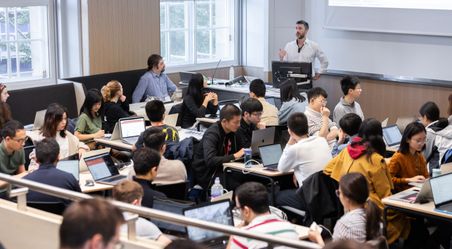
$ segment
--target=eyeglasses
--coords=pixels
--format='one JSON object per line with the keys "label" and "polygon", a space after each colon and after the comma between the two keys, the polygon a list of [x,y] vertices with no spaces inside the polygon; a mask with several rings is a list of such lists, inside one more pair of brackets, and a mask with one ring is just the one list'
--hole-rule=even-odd
{"label": "eyeglasses", "polygon": [[22,139],[12,138],[11,139],[19,143],[26,143],[24,142],[28,141],[29,137],[26,137]]}
{"label": "eyeglasses", "polygon": [[425,144],[426,143],[425,139],[421,140],[417,140],[411,139],[411,141],[415,142],[413,143],[421,144]]}
{"label": "eyeglasses", "polygon": [[254,112],[250,115],[253,115],[257,117],[260,117],[264,114],[261,112]]}

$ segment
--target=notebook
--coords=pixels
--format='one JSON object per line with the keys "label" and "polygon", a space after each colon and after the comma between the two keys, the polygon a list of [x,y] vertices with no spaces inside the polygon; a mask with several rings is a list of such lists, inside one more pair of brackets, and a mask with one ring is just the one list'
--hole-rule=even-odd
{"label": "notebook", "polygon": [[271,145],[261,146],[259,147],[259,151],[261,158],[263,166],[265,169],[273,171],[277,171],[277,168],[279,160],[282,154],[281,144],[273,144]]}
{"label": "notebook", "polygon": [[387,147],[393,148],[394,149],[398,149],[399,146],[402,138],[402,135],[397,125],[390,125],[383,128],[383,137]]}
{"label": "notebook", "polygon": [[120,175],[118,170],[113,161],[109,153],[106,153],[98,155],[83,158],[95,182],[112,185],[115,185],[128,177],[124,175]]}
{"label": "notebook", "polygon": [[[215,202],[207,203],[197,206],[184,209],[183,214],[185,217],[198,219],[224,225],[234,226],[232,211],[231,205],[229,200],[224,200]],[[225,234],[213,231],[203,229],[195,227],[187,226],[187,234],[189,239],[194,241],[199,242],[210,247],[219,248],[225,248],[229,237]]]}
{"label": "notebook", "polygon": [[145,131],[145,121],[143,117],[130,117],[128,118],[122,118],[118,120],[121,139],[124,143],[131,144],[133,144],[132,145],[136,143],[141,133]]}
{"label": "notebook", "polygon": [[448,173],[450,174],[446,174],[431,178],[430,181],[431,188],[435,205],[435,211],[443,212],[452,215],[452,192],[450,188],[450,184],[452,181],[452,173]]}

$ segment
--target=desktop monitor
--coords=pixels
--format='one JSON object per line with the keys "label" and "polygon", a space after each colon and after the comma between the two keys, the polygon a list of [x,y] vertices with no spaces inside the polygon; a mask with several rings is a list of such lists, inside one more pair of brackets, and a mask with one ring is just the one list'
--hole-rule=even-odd
{"label": "desktop monitor", "polygon": [[272,61],[272,69],[273,87],[278,88],[282,84],[288,80],[293,79],[297,84],[299,89],[308,89],[312,88],[312,81],[311,83],[312,75],[312,63],[300,62],[288,62]]}

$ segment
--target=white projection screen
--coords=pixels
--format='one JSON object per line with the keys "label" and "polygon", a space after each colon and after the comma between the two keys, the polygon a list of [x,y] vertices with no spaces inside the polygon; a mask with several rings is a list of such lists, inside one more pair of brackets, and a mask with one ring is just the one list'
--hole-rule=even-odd
{"label": "white projection screen", "polygon": [[452,0],[328,0],[328,4],[326,7],[325,24],[325,28],[344,30],[408,34],[440,36],[452,36]]}

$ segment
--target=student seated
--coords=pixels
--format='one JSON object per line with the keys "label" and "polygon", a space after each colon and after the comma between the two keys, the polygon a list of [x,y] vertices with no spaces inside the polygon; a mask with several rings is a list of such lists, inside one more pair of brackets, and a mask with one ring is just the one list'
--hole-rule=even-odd
{"label": "student seated", "polygon": [[2,83],[0,83],[0,131],[6,123],[12,119],[10,108],[9,106],[6,102],[9,97],[9,94],[6,88],[6,85]]}
{"label": "student seated", "polygon": [[102,96],[99,90],[95,89],[90,89],[87,93],[82,107],[80,113],[75,130],[74,134],[78,139],[82,141],[91,140],[95,138],[99,138],[103,137],[105,133],[102,127],[102,119],[101,110],[103,102]]}
{"label": "student seated", "polygon": [[142,186],[144,193],[142,203],[143,206],[151,208],[153,207],[153,202],[155,197],[166,197],[163,193],[153,190],[151,187],[153,179],[156,177],[158,170],[158,166],[160,162],[161,158],[160,154],[156,151],[147,147],[143,147],[134,152],[133,159],[134,165],[134,169],[136,176],[132,177],[133,181],[137,182]]}
{"label": "student seated", "polygon": [[122,248],[122,244],[120,241],[120,226],[125,223],[125,221],[119,208],[114,206],[104,199],[96,198],[92,199],[85,199],[78,202],[75,202],[67,208],[63,214],[63,218],[59,230],[60,249],[98,248]]}
{"label": "student seated", "polygon": [[[77,192],[81,192],[81,190],[78,182],[72,174],[63,171],[56,168],[56,164],[58,163],[58,156],[60,152],[60,147],[54,138],[45,138],[36,144],[35,148],[36,154],[36,160],[40,165],[38,169],[23,177],[28,180],[29,180]],[[27,201],[36,202],[61,202],[67,205],[70,204],[70,200],[56,197],[34,191],[30,191],[27,195]]]}
{"label": "student seated", "polygon": [[424,126],[416,121],[408,125],[405,129],[401,140],[399,150],[392,156],[388,166],[392,177],[395,191],[397,192],[405,190],[411,187],[408,183],[413,182],[423,182],[429,177],[427,168],[427,164],[425,159],[421,152],[426,140],[426,134]]}
{"label": "student seated", "polygon": [[220,175],[223,170],[222,164],[234,160],[241,158],[244,154],[244,149],[239,147],[238,140],[236,136],[236,132],[240,126],[241,112],[239,108],[232,104],[227,104],[220,110],[220,120],[208,128],[205,132],[202,139],[194,153],[192,166],[195,183],[205,190],[207,190],[208,186],[213,183],[213,178],[217,172]]}
{"label": "student seated", "polygon": [[333,148],[331,153],[333,157],[334,156],[335,156],[349,145],[352,140],[352,139],[358,135],[359,129],[361,125],[362,121],[361,117],[354,113],[349,113],[347,114],[346,114],[340,119],[339,124],[338,138],[334,143]]}
{"label": "student seated", "polygon": [[202,74],[198,73],[193,75],[189,82],[187,92],[183,99],[183,102],[179,114],[177,122],[177,126],[181,126],[183,128],[189,128],[193,126],[196,121],[196,118],[203,118],[206,114],[210,114],[215,115],[218,109],[218,98],[217,94],[213,92],[209,92],[205,91],[207,84]]}
{"label": "student seated", "polygon": [[[324,137],[308,136],[308,122],[306,117],[302,112],[292,113],[288,120],[288,130],[290,138],[283,152],[278,164],[278,170],[282,172],[288,172],[294,169],[294,175],[296,179],[298,187],[302,186],[304,180],[314,173],[321,171],[331,158],[330,148]],[[277,206],[289,206],[306,211],[306,206],[303,199],[296,193],[296,189],[291,189],[289,190],[284,190],[279,192],[276,200]]]}
{"label": "student seated", "polygon": [[[166,149],[165,138],[168,135],[164,133],[160,127],[149,127],[143,134],[144,147],[152,149],[159,152],[161,156],[160,164],[159,162],[158,167],[158,171],[156,176],[152,181],[153,184],[159,185],[178,183],[187,181],[187,174],[185,166],[180,160],[170,160],[165,158],[164,155]],[[129,173],[130,177],[136,174],[132,169]]]}
{"label": "student seated", "polygon": [[297,112],[305,112],[307,104],[305,97],[300,94],[297,86],[295,82],[290,81],[283,84],[280,88],[280,96],[282,104],[278,112],[279,123],[283,125],[287,123],[287,120],[292,113]]}
{"label": "student seated", "polygon": [[[381,223],[381,213],[378,207],[369,199],[369,192],[368,183],[365,177],[359,173],[350,173],[341,177],[339,184],[339,188],[336,192],[346,212],[337,222],[334,227],[333,234],[333,241],[348,239],[354,240],[358,242],[363,242],[377,238],[381,235],[380,231]],[[326,244],[318,231],[310,231],[309,236],[310,240],[323,246]]]}
{"label": "student seated", "polygon": [[343,116],[348,113],[354,113],[358,115],[364,121],[364,115],[360,105],[356,100],[361,96],[362,90],[359,79],[356,77],[350,76],[346,76],[340,81],[342,91],[344,95],[339,101],[339,102],[335,107],[333,113],[333,122],[338,123]]}
{"label": "student seated", "polygon": [[325,90],[319,87],[315,87],[308,91],[308,100],[309,104],[306,108],[306,111],[304,112],[308,119],[309,135],[316,135],[321,136],[327,139],[328,142],[336,138],[338,134],[338,130],[336,124],[329,119],[330,111],[326,106],[327,102],[326,98],[328,96]]}
{"label": "student seated", "polygon": [[279,124],[278,115],[278,109],[273,105],[267,102],[265,98],[266,91],[266,87],[264,82],[260,79],[255,79],[250,83],[249,90],[249,96],[258,100],[262,104],[263,108],[261,119],[261,121],[267,125],[274,126]]}
{"label": "student seated", "polygon": [[[179,142],[179,135],[177,129],[164,123],[165,113],[165,107],[163,102],[159,100],[152,100],[147,102],[145,106],[146,114],[150,121],[152,127],[160,127],[165,134],[165,142],[169,143],[170,142]],[[144,131],[139,137],[137,141],[131,150],[136,150],[137,148],[141,148],[143,145],[144,135]]]}
{"label": "student seated", "polygon": [[129,105],[127,101],[126,102],[126,97],[123,93],[123,89],[121,83],[114,80],[107,83],[106,85],[102,87],[101,92],[103,97],[104,105],[103,109],[106,121],[105,126],[105,131],[108,133],[112,133],[115,125],[121,117],[122,118],[128,117],[132,114],[129,110]]}
{"label": "student seated", "polygon": [[[141,202],[144,194],[143,189],[139,184],[133,181],[125,180],[114,186],[112,194],[115,200],[123,202],[137,206],[141,206]],[[150,221],[144,218],[140,217],[135,222],[136,235],[142,237],[150,239],[155,240],[165,245],[169,244],[171,241],[167,236],[163,235],[159,228]],[[131,218],[135,214],[124,211],[123,214],[125,220]],[[121,233],[126,234],[128,226],[126,223],[121,226]]]}
{"label": "student seated", "polygon": [[[44,119],[44,123],[40,130],[27,132],[27,135],[32,139],[33,143],[40,141],[45,138],[54,138],[58,143],[60,152],[59,159],[61,159],[78,154],[80,156],[83,152],[89,151],[89,147],[78,139],[75,135],[66,130],[68,122],[67,109],[60,104],[54,103],[48,106]],[[31,160],[30,165],[28,170],[31,171],[36,169],[40,165],[36,164],[34,152],[33,151],[30,155]]]}
{"label": "student seated", "polygon": [[262,104],[257,99],[249,98],[241,104],[242,117],[240,123],[240,128],[238,129],[236,134],[240,141],[239,148],[250,148],[251,144],[252,136],[253,131],[259,129],[265,129],[266,125],[265,123],[261,121],[261,117],[263,109]]}
{"label": "student seated", "polygon": [[[240,210],[241,217],[244,222],[238,226],[245,230],[259,233],[268,234],[293,240],[298,240],[298,235],[293,224],[290,223],[281,219],[275,215],[270,213],[268,193],[264,185],[256,182],[247,182],[237,188],[235,192],[235,200],[236,208]],[[257,240],[234,236],[231,235],[227,248],[262,248],[267,247],[267,243]]]}

